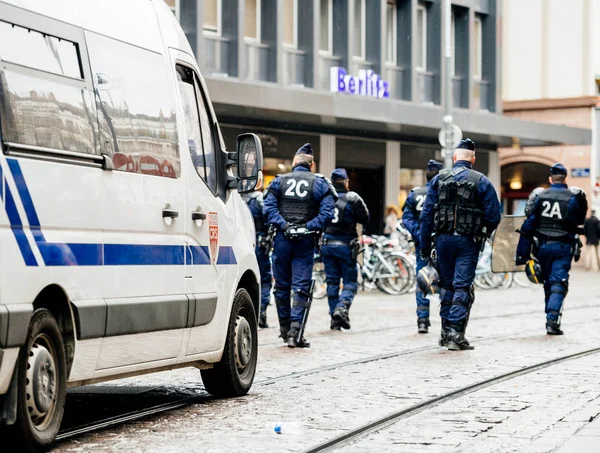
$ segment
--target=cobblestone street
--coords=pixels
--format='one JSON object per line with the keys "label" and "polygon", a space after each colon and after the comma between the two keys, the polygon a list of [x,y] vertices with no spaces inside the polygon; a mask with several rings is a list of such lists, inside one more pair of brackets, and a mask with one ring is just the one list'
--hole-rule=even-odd
{"label": "cobblestone street", "polygon": [[[260,331],[258,372],[249,396],[228,400],[206,400],[175,410],[57,444],[55,452],[295,452],[306,451],[330,439],[391,414],[491,378],[565,356],[600,347],[600,287],[597,274],[573,271],[563,315],[564,336],[546,336],[542,287],[521,288],[514,286],[506,290],[477,290],[467,335],[475,351],[451,352],[437,346],[439,323],[438,304],[432,304],[432,326],[428,335],[417,334],[414,294],[392,297],[375,292],[358,295],[351,310],[352,330],[339,332],[329,330],[327,300],[315,300],[306,336],[313,346],[309,349],[288,349],[279,338],[274,305],[268,309],[270,328]],[[600,414],[599,355],[593,353],[532,370],[418,409],[336,447],[351,452],[383,451],[404,452],[522,452],[526,453],[600,451],[599,427],[593,420]],[[205,395],[198,370],[183,369],[70,390],[66,410],[69,420],[77,420],[93,408],[99,418],[109,411],[108,404],[122,404],[161,396],[184,397],[192,394]],[[283,423],[282,434],[274,433],[273,423]]]}

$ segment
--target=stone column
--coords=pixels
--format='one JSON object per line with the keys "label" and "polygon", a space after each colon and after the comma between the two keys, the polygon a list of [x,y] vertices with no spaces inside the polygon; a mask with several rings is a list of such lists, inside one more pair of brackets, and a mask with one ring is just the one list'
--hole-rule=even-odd
{"label": "stone column", "polygon": [[488,177],[496,190],[500,200],[501,194],[501,181],[500,174],[499,155],[497,151],[489,151],[489,160]]}
{"label": "stone column", "polygon": [[385,178],[385,205],[397,205],[400,186],[400,157],[401,147],[399,142],[387,141],[386,144],[386,155]]}
{"label": "stone column", "polygon": [[336,167],[336,135],[328,135],[322,134],[320,137],[320,145],[319,149],[320,153],[320,158],[318,165],[317,171],[329,178],[331,174]]}

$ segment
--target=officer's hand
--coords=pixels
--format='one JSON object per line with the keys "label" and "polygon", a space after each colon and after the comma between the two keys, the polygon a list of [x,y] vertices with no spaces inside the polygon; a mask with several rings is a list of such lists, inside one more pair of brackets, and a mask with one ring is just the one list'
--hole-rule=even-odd
{"label": "officer's hand", "polygon": [[427,261],[431,259],[431,250],[429,249],[421,249],[420,252],[420,256],[422,260]]}

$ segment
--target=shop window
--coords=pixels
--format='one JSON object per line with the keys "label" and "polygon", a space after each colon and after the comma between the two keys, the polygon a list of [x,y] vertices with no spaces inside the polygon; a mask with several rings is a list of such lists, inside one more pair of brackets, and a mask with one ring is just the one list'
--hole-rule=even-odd
{"label": "shop window", "polygon": [[388,0],[386,7],[386,62],[395,66],[397,62],[397,13],[396,0]]}
{"label": "shop window", "polygon": [[483,32],[482,24],[482,20],[481,16],[476,16],[474,22],[474,26],[473,30],[474,34],[474,44],[473,67],[473,77],[477,80],[481,80],[482,76],[482,30]]}
{"label": "shop window", "polygon": [[356,58],[363,59],[365,58],[366,40],[366,26],[365,22],[366,18],[365,9],[365,0],[354,0],[354,26],[353,31],[354,41],[353,54]]}
{"label": "shop window", "polygon": [[456,19],[455,12],[456,11],[452,10],[451,17],[451,41],[452,51],[450,69],[452,77],[457,74],[456,67],[456,55],[457,51],[456,46]]}
{"label": "shop window", "polygon": [[419,4],[417,8],[416,27],[414,36],[416,44],[415,49],[415,67],[419,70],[424,72],[427,68],[427,10],[425,4]]}
{"label": "shop window", "polygon": [[203,31],[214,34],[220,34],[221,16],[221,0],[203,0]]}
{"label": "shop window", "polygon": [[245,4],[246,8],[245,13],[245,38],[251,40],[260,41],[261,37],[261,0],[245,0]]}
{"label": "shop window", "polygon": [[283,43],[285,46],[295,48],[297,47],[298,23],[298,9],[297,0],[283,0],[283,15],[284,19],[283,26],[284,30]]}
{"label": "shop window", "polygon": [[320,0],[320,50],[325,53],[329,54],[333,54],[333,9],[332,0]]}

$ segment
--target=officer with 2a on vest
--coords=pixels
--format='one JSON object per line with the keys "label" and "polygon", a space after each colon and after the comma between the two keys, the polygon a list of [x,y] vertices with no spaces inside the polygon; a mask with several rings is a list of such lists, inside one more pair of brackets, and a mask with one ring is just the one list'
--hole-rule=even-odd
{"label": "officer with 2a on vest", "polygon": [[[369,211],[363,199],[355,192],[349,190],[349,180],[346,170],[341,167],[332,171],[331,180],[339,197],[336,202],[334,218],[325,231],[321,251],[322,258],[326,275],[328,303],[331,320],[330,328],[333,330],[350,329],[349,310],[358,289],[357,281],[358,277],[357,257],[360,250],[357,231],[357,224],[367,225],[369,221]],[[340,294],[340,281],[343,281],[343,287]]]}
{"label": "officer with 2a on vest", "polygon": [[475,160],[475,143],[468,138],[461,141],[455,150],[453,158],[454,164],[452,169],[444,169],[431,181],[420,219],[420,238],[421,256],[425,261],[430,258],[432,246],[432,235],[435,234],[435,247],[438,266],[441,304],[440,309],[442,328],[439,344],[451,350],[460,350],[473,349],[465,337],[465,333],[472,305],[474,301],[473,281],[480,251],[486,239],[497,227],[501,218],[501,208],[496,191],[487,177],[471,168]]}
{"label": "officer with 2a on vest", "polygon": [[265,214],[263,212],[264,204],[263,193],[257,190],[241,196],[247,204],[253,217],[255,227],[256,239],[255,252],[259,268],[261,280],[261,298],[259,322],[259,327],[264,328],[268,328],[266,311],[269,302],[272,284],[272,271],[270,257],[270,251],[271,247],[269,235],[269,228],[267,223]]}
{"label": "officer with 2a on vest", "polygon": [[[281,336],[289,347],[307,347],[311,345],[303,338],[297,338],[303,327],[302,322],[309,298],[314,260],[315,236],[324,231],[334,217],[334,210],[337,194],[330,181],[322,175],[311,173],[314,162],[312,147],[308,142],[298,150],[294,158],[292,172],[280,175],[273,180],[269,187],[264,203],[264,211],[270,224],[275,225],[278,231],[275,236],[272,257],[273,270],[275,279],[275,299],[280,326]],[[299,230],[310,233],[300,235]]]}
{"label": "officer with 2a on vest", "polygon": [[[426,186],[413,188],[407,197],[403,208],[402,223],[411,235],[415,248],[417,263],[416,271],[417,273],[428,264],[420,255],[419,236],[420,232],[419,223],[420,217],[425,201],[428,189],[433,178],[443,168],[443,164],[434,160],[429,160],[426,171],[426,177],[427,181]],[[429,314],[429,305],[431,304],[417,284],[416,293],[416,299],[417,307],[416,311],[417,317],[417,325],[419,333],[428,333],[428,329],[430,325]]]}
{"label": "officer with 2a on vest", "polygon": [[519,231],[521,235],[518,243],[515,260],[517,265],[527,264],[538,271],[535,277],[539,282],[544,284],[546,323],[546,330],[548,335],[562,335],[561,320],[564,299],[568,291],[569,272],[573,258],[579,260],[578,251],[579,243],[578,234],[585,220],[588,206],[585,192],[577,187],[568,187],[566,183],[567,171],[563,164],[558,163],[551,167],[549,179],[551,186],[543,191],[537,190],[537,194],[529,198],[533,203],[533,207],[527,210],[527,216]]}

